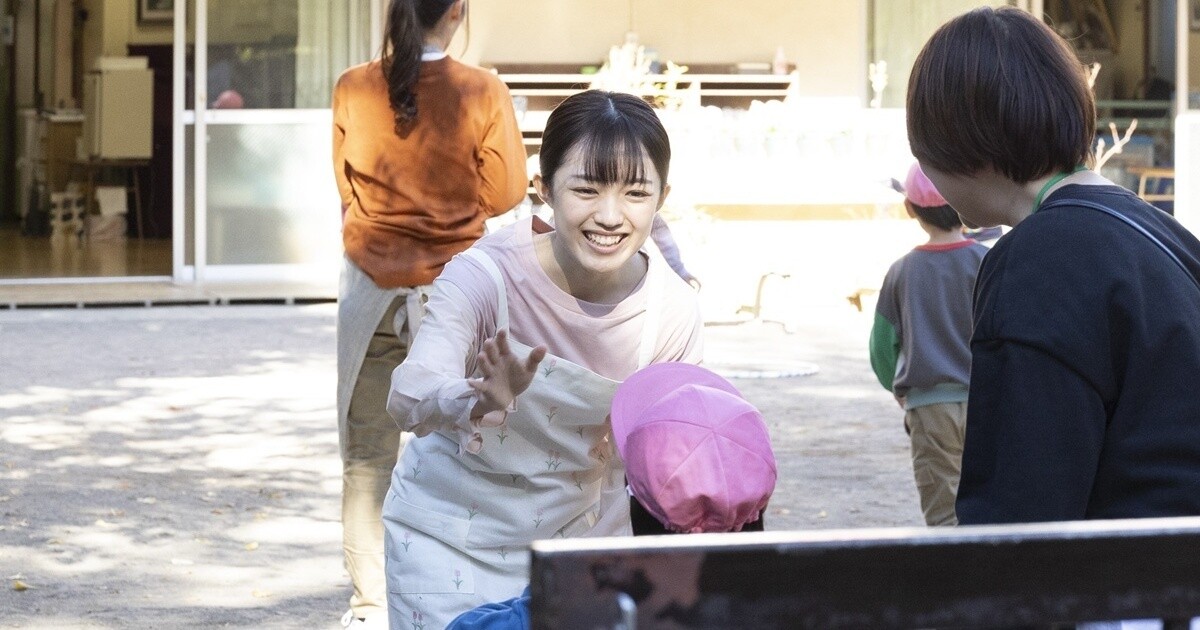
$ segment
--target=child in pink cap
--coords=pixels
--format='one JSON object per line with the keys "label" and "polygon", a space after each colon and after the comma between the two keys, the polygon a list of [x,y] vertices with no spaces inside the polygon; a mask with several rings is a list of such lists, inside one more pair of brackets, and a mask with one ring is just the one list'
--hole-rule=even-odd
{"label": "child in pink cap", "polygon": [[[616,391],[611,410],[611,421],[616,447],[626,466],[634,535],[763,531],[762,517],[777,481],[777,467],[767,429],[759,411],[742,397],[733,385],[717,374],[696,365],[672,362],[651,365],[632,374]],[[529,627],[529,588],[520,597],[479,607],[456,618],[446,630],[521,630]]]}
{"label": "child in pink cap", "polygon": [[955,505],[963,447],[971,357],[969,344],[972,328],[972,293],[977,272],[988,248],[963,236],[961,219],[916,164],[912,164],[902,190],[908,215],[917,220],[930,239],[894,263],[886,274],[879,296],[870,341],[870,362],[881,385],[892,392],[905,413],[905,427],[910,436],[914,475],[925,520],[928,525],[956,525]]}
{"label": "child in pink cap", "polygon": [[703,533],[763,531],[762,516],[777,480],[777,468],[767,429],[759,411],[727,380],[703,367],[681,363],[662,363],[646,367],[629,377],[617,390],[612,407],[611,420],[617,451],[624,462],[631,499],[631,517],[634,534]]}

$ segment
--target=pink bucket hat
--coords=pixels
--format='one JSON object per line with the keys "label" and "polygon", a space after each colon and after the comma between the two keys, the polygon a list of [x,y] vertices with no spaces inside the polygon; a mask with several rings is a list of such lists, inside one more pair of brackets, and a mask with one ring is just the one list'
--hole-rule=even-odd
{"label": "pink bucket hat", "polygon": [[632,495],[668,529],[679,532],[719,532],[738,531],[746,524],[757,520],[772,494],[777,478],[777,469],[767,429],[759,411],[742,397],[732,384],[713,372],[689,363],[661,363],[644,368],[631,376],[617,389],[612,406],[611,419],[617,450],[625,464]]}
{"label": "pink bucket hat", "polygon": [[915,205],[925,208],[931,208],[949,205],[921,169],[919,163],[914,162],[910,168],[905,179],[903,192],[908,200]]}

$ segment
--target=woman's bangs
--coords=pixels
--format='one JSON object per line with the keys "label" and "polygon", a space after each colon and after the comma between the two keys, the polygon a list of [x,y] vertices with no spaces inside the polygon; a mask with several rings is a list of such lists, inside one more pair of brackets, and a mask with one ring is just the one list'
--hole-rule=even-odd
{"label": "woman's bangs", "polygon": [[579,147],[584,157],[584,176],[587,180],[604,185],[622,184],[627,185],[647,182],[645,170],[645,151],[626,125],[618,125],[607,129],[597,129],[579,142]]}

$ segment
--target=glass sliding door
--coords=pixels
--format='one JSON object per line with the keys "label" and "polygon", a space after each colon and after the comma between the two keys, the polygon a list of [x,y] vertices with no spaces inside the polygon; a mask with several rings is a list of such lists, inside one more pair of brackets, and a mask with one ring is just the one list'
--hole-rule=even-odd
{"label": "glass sliding door", "polygon": [[[378,24],[371,0],[192,0],[197,27],[190,79],[185,87],[188,163],[184,167],[188,192],[183,204],[191,247],[181,252],[194,280],[261,280],[294,279],[328,281],[336,279],[340,257],[340,205],[331,169],[331,125],[330,96],[334,82],[343,70],[370,57],[371,34]],[[196,137],[206,139],[198,147]]]}

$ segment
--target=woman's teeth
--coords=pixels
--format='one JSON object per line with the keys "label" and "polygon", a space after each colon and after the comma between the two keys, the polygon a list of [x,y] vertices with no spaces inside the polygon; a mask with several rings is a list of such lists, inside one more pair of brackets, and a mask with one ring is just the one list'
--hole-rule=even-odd
{"label": "woman's teeth", "polygon": [[622,238],[620,235],[603,235],[592,233],[587,233],[586,236],[589,241],[601,246],[612,246],[618,244]]}

